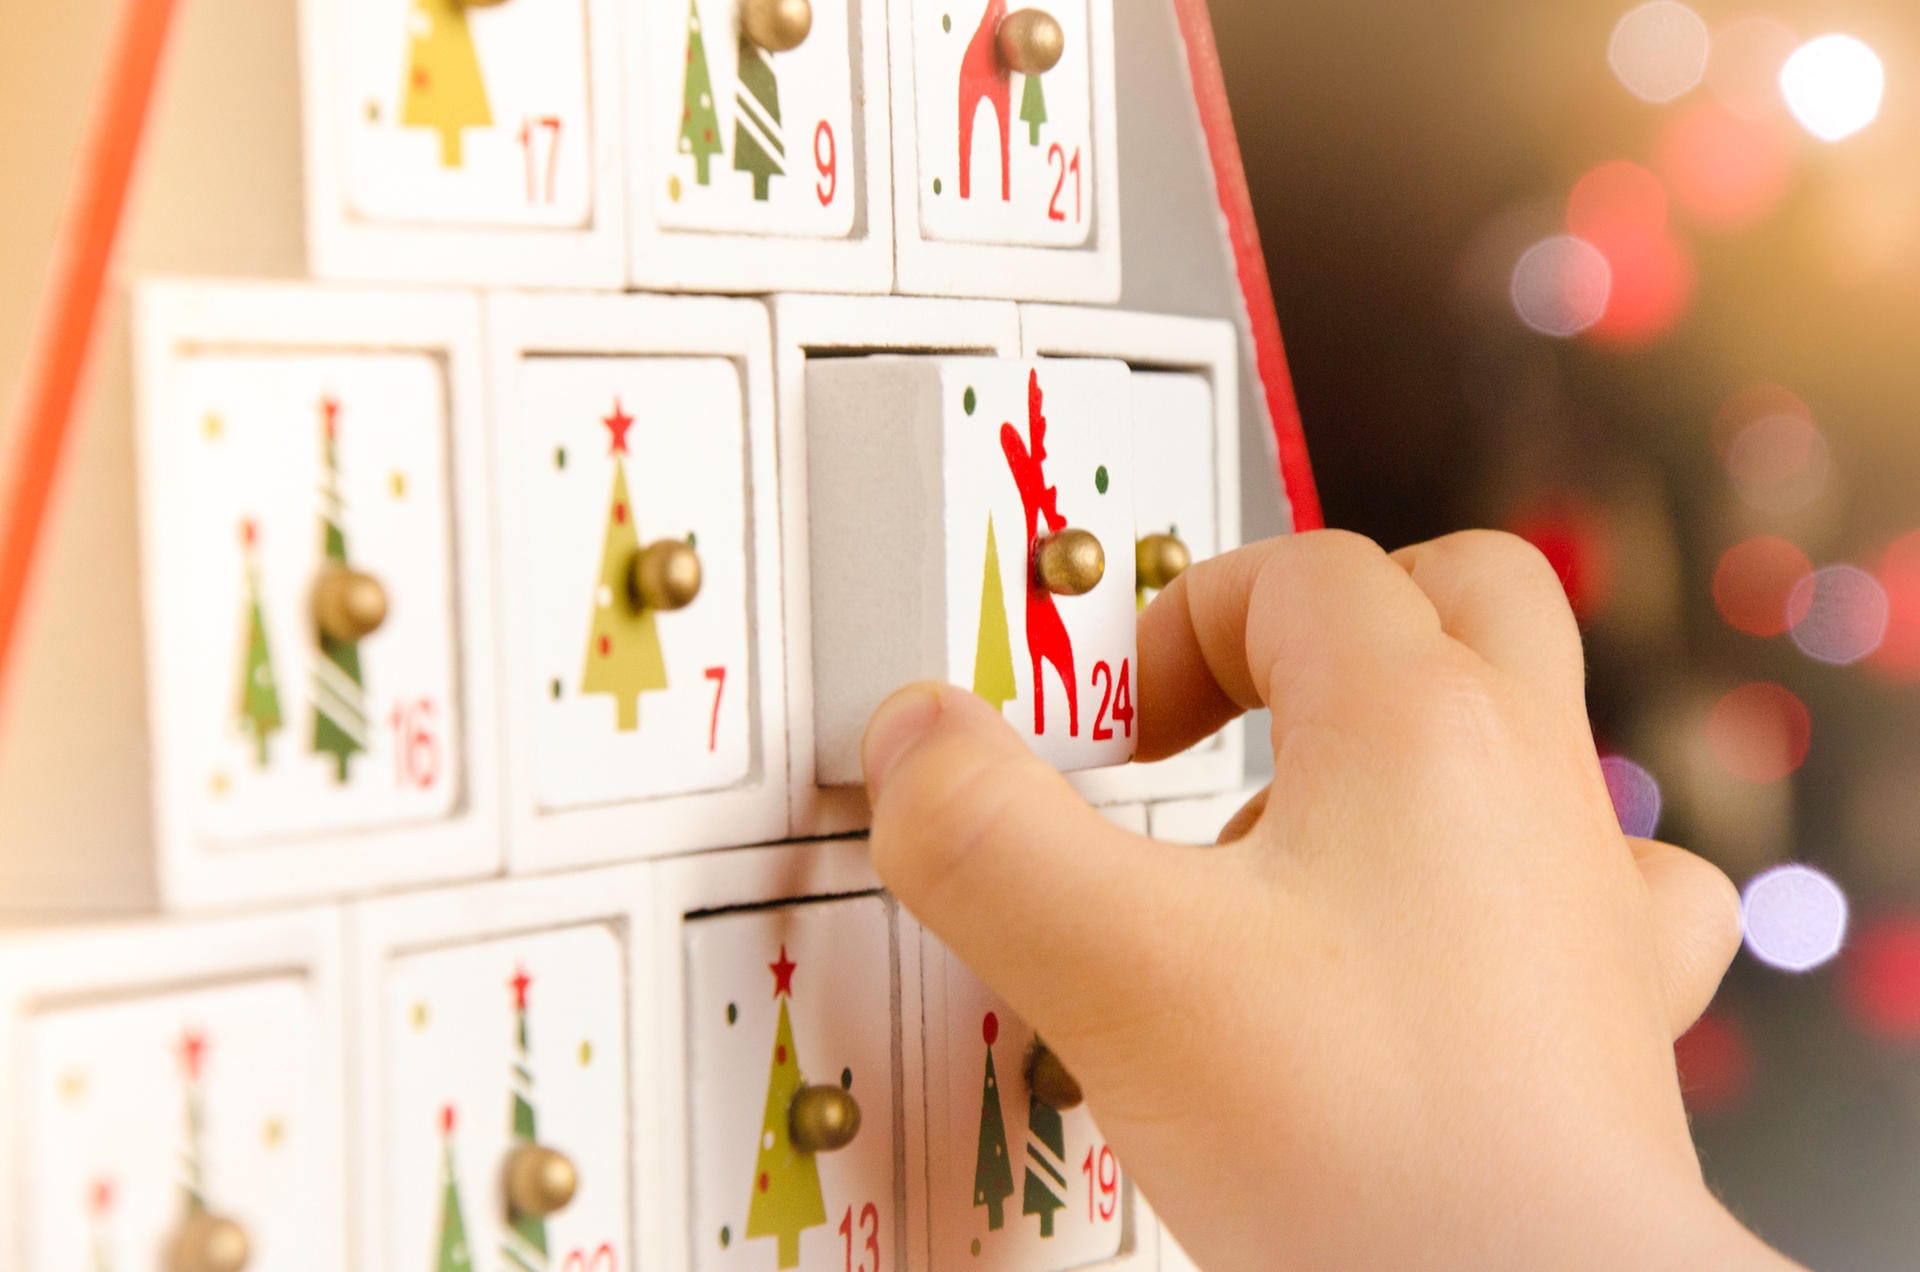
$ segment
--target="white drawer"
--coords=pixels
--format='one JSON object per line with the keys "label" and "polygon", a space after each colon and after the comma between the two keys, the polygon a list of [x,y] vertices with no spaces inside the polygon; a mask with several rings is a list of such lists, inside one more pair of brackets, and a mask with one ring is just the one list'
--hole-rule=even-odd
{"label": "white drawer", "polygon": [[333,277],[618,287],[622,281],[623,192],[619,176],[620,137],[617,15],[614,0],[512,0],[479,6],[455,0],[302,0],[310,238],[316,273]]}
{"label": "white drawer", "polygon": [[160,887],[166,901],[187,904],[326,893],[482,871],[491,866],[491,771],[491,720],[485,462],[478,425],[477,308],[458,297],[364,294],[292,287],[156,286],[141,293],[139,433]]}
{"label": "white drawer", "polygon": [[911,292],[1057,300],[1114,300],[1119,294],[1119,215],[1112,0],[1042,0],[1031,8],[1010,12],[1009,0],[890,0],[894,93],[896,101],[895,198],[900,286]]}
{"label": "white drawer", "polygon": [[355,1019],[360,1101],[357,1149],[362,1267],[400,1271],[437,1266],[459,1245],[476,1266],[577,1268],[636,1267],[636,1182],[630,1165],[646,1060],[634,1037],[635,948],[646,938],[648,879],[632,868],[461,889],[365,904],[353,910],[352,939],[359,980]]}
{"label": "white drawer", "polygon": [[840,841],[716,854],[662,864],[659,869],[654,967],[660,1048],[663,1122],[657,1129],[659,1194],[670,1207],[684,1203],[687,1212],[660,1216],[653,1265],[711,1270],[849,1266],[871,1269],[910,1266],[919,1247],[907,1162],[917,1153],[922,1124],[917,1101],[901,1099],[919,1065],[918,1031],[902,1031],[900,1020],[918,1018],[918,960],[901,949],[895,903],[877,891],[861,844]]}
{"label": "white drawer", "polygon": [[343,1265],[342,1159],[338,1130],[343,1114],[339,1066],[338,915],[329,911],[203,924],[158,925],[11,938],[0,949],[6,1046],[0,1050],[0,1089],[8,1110],[0,1122],[0,1227],[8,1265],[60,1272],[101,1267],[139,1267],[240,1245],[251,1254],[249,1266],[326,1272]]}
{"label": "white drawer", "polygon": [[642,287],[755,292],[803,288],[882,292],[892,280],[891,192],[884,0],[808,3],[804,0],[627,0],[628,158],[631,185],[632,279]]}
{"label": "white drawer", "polygon": [[[1240,407],[1236,332],[1229,323],[1081,307],[1033,305],[1020,309],[1026,356],[1053,359],[1120,359],[1133,369],[1127,407],[1137,474],[1135,489],[1138,602],[1143,608],[1180,560],[1201,561],[1240,545],[1239,486]],[[1238,789],[1244,782],[1245,747],[1243,726],[1235,724],[1176,758],[1148,765],[1081,775],[1076,785],[1097,801],[1159,801]]]}
{"label": "white drawer", "polygon": [[1044,759],[1066,771],[1126,763],[1134,750],[1134,461],[1126,416],[1127,368],[1115,362],[1031,363],[1001,359],[883,355],[826,361],[808,370],[808,474],[811,520],[816,776],[824,785],[858,783],[860,739],[871,713],[890,692],[916,679],[940,679],[968,687],[998,705]]}
{"label": "white drawer", "polygon": [[499,435],[511,744],[512,860],[528,870],[781,838],[785,831],[785,726],[770,357],[765,309],[755,302],[571,296],[498,298],[492,306],[494,418]]}

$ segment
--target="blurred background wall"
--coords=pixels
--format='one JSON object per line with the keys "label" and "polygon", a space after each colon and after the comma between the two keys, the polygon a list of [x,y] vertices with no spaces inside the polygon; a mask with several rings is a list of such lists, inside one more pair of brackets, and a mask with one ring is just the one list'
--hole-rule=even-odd
{"label": "blurred background wall", "polygon": [[1813,1267],[1920,1267],[1920,573],[1920,11],[1908,0],[1635,3],[1631,0],[1211,0],[1327,521],[1397,544],[1471,525],[1506,526],[1536,541],[1560,570],[1589,635],[1592,716],[1624,822],[1707,853],[1747,890],[1747,945],[1711,1014],[1679,1045],[1683,1074],[1709,1181],[1746,1220]]}

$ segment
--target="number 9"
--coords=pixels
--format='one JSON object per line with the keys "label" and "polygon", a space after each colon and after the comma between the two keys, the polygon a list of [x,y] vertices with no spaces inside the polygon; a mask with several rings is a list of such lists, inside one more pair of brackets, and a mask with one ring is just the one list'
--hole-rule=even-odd
{"label": "number 9", "polygon": [[820,203],[824,207],[831,204],[837,192],[837,147],[833,131],[828,121],[822,119],[816,126],[813,141],[813,153],[820,179],[816,185],[816,194]]}

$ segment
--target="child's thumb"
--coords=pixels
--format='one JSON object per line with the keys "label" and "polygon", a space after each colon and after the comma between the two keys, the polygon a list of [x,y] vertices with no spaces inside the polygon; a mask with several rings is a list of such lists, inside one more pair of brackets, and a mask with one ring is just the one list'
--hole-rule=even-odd
{"label": "child's thumb", "polygon": [[862,758],[873,803],[872,857],[879,875],[905,906],[1039,1031],[1064,1040],[1117,991],[1125,969],[1114,960],[1115,933],[1140,930],[1157,889],[1170,884],[1171,863],[1157,845],[1108,823],[1030,749],[985,701],[952,686],[922,685],[903,690],[880,707],[867,732]]}

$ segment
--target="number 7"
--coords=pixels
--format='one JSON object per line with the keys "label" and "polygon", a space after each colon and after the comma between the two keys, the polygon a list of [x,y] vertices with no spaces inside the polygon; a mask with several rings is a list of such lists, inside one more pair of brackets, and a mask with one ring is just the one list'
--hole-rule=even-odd
{"label": "number 7", "polygon": [[704,673],[705,677],[715,683],[714,697],[710,723],[709,752],[717,751],[717,727],[727,671],[726,666],[708,667]]}

